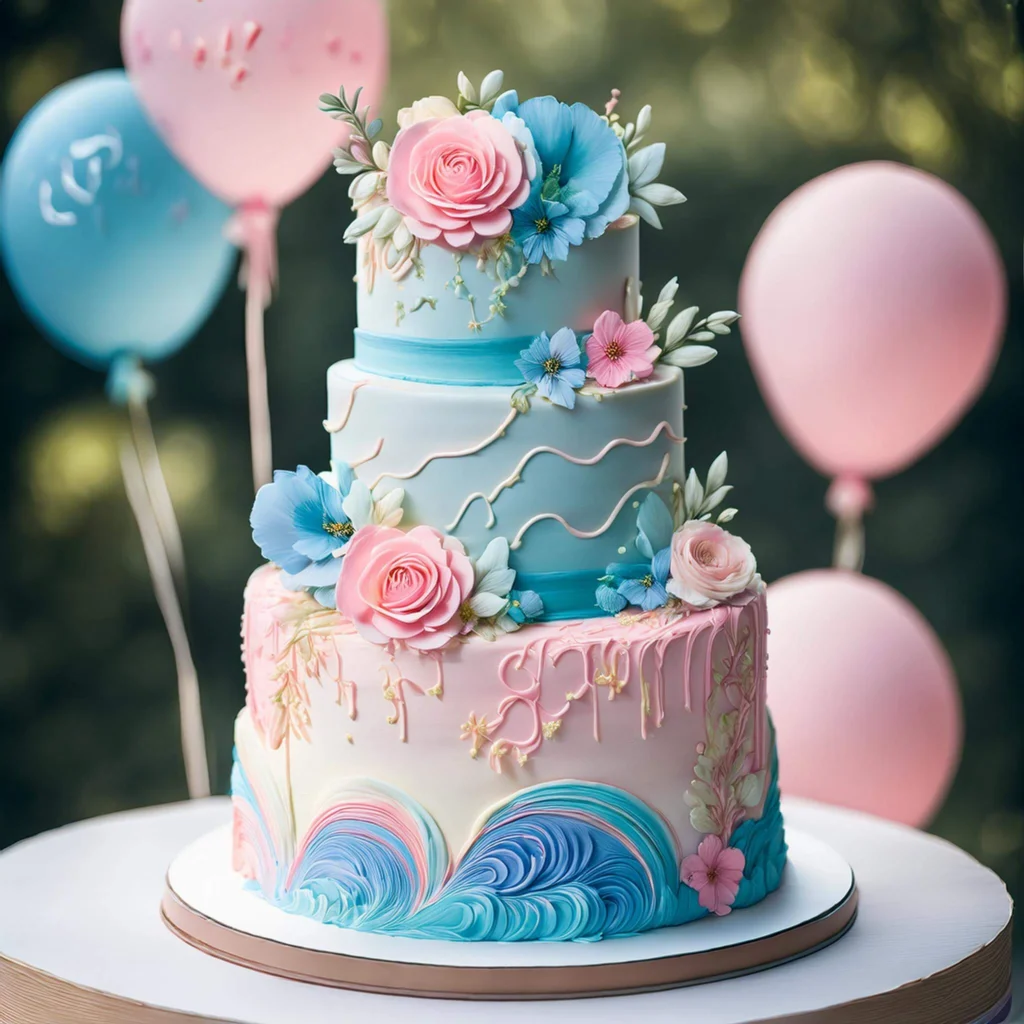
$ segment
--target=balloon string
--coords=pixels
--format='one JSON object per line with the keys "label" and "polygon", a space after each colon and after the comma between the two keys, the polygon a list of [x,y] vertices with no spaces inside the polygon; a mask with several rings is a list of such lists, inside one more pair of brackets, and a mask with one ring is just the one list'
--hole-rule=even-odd
{"label": "balloon string", "polygon": [[273,464],[271,431],[263,321],[265,305],[261,287],[251,279],[247,287],[245,319],[246,349],[252,467],[254,492],[271,481]]}
{"label": "balloon string", "polygon": [[865,554],[865,532],[862,518],[839,519],[837,523],[833,554],[833,563],[834,567],[860,573],[863,569]]}
{"label": "balloon string", "polygon": [[245,326],[251,449],[254,490],[271,481],[273,462],[264,332],[264,312],[270,301],[277,274],[276,239],[277,212],[260,202],[242,206],[229,225],[229,235],[245,252],[239,281],[246,291]]}
{"label": "balloon string", "polygon": [[180,531],[165,477],[161,469],[156,443],[147,403],[144,398],[133,395],[127,400],[133,442],[143,474],[150,505],[153,511],[181,603],[185,605],[187,596],[184,550]]}
{"label": "balloon string", "polygon": [[833,481],[826,496],[826,506],[837,519],[837,524],[833,555],[833,567],[859,572],[863,570],[865,556],[865,540],[864,515],[873,505],[874,496],[870,485],[862,478],[851,476],[840,476]]}
{"label": "balloon string", "polygon": [[[210,782],[197,672],[192,656],[181,606],[178,599],[168,551],[147,482],[142,454],[134,442],[134,436],[132,443],[121,444],[121,465],[127,497],[137,522],[158,605],[162,614],[171,644],[176,666],[178,685],[181,737],[189,796],[194,799],[210,796]],[[160,472],[157,461],[156,472]]]}

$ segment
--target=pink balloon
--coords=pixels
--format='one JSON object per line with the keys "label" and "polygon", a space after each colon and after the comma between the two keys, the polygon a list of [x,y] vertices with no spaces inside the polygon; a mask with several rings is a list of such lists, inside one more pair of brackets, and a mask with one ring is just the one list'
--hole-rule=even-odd
{"label": "pink balloon", "polygon": [[896,163],[872,162],[850,165],[824,175],[799,188],[774,211],[758,235],[747,259],[740,290],[744,342],[762,391],[777,422],[806,459],[827,475],[875,478],[899,471],[939,441],[975,400],[989,376],[1001,342],[1006,306],[1006,281],[993,239],[973,207],[952,187],[929,174]]}
{"label": "pink balloon", "polygon": [[278,209],[306,190],[330,164],[331,149],[345,137],[343,127],[318,110],[318,96],[344,85],[349,94],[361,84],[366,88],[361,103],[377,104],[384,83],[387,64],[387,26],[379,0],[125,0],[120,37],[125,64],[147,110],[176,156],[211,190],[233,205],[262,205]]}
{"label": "pink balloon", "polygon": [[877,580],[843,570],[820,570],[793,574],[768,588],[769,638],[768,700],[777,732],[783,792],[864,811],[915,826],[924,825],[941,805],[959,762],[962,737],[961,707],[952,665],[938,638],[921,614],[900,594]]}

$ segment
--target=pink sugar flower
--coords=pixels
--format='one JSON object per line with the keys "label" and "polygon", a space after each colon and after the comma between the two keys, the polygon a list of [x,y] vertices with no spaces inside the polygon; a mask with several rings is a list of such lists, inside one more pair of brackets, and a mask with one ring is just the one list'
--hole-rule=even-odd
{"label": "pink sugar flower", "polygon": [[681,878],[686,885],[699,892],[699,905],[720,917],[729,913],[737,895],[745,864],[744,854],[736,848],[726,847],[718,835],[707,835],[700,844],[696,854],[684,858],[681,867]]}
{"label": "pink sugar flower", "polygon": [[716,606],[757,585],[758,577],[756,560],[749,545],[741,538],[731,534],[714,523],[690,520],[674,533],[671,543],[671,578],[667,585],[667,590],[691,608],[704,610]]}
{"label": "pink sugar flower", "polygon": [[399,130],[389,157],[387,184],[388,202],[403,216],[411,235],[424,241],[442,243],[453,249],[463,249],[509,232],[512,224],[511,212],[526,200],[530,187],[525,154],[506,125],[483,110],[475,110],[463,116],[432,117],[411,123]]}
{"label": "pink sugar flower", "polygon": [[462,632],[467,620],[463,609],[474,587],[474,568],[460,541],[428,526],[418,526],[406,533],[389,527],[370,525],[358,529],[346,547],[336,589],[337,608],[368,642],[384,645],[397,641],[419,651],[437,650]]}
{"label": "pink sugar flower", "polygon": [[654,370],[654,361],[660,353],[660,348],[654,344],[654,335],[648,324],[641,320],[625,323],[619,314],[610,310],[601,314],[595,323],[593,333],[585,345],[589,359],[587,372],[600,386],[615,389],[633,380],[649,377]]}

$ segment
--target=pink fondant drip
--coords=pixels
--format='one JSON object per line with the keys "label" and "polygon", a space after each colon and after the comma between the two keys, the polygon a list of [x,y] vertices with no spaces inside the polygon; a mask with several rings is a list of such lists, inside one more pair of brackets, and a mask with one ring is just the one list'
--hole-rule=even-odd
{"label": "pink fondant drip", "polygon": [[[500,773],[505,756],[514,756],[522,763],[539,752],[547,740],[555,736],[574,704],[588,701],[594,741],[602,740],[602,689],[610,702],[624,692],[637,701],[639,735],[646,738],[664,723],[672,707],[689,713],[706,708],[715,688],[714,672],[743,633],[751,640],[755,682],[753,704],[747,713],[752,745],[751,769],[764,770],[767,758],[764,633],[766,619],[763,595],[747,594],[731,604],[702,612],[681,612],[676,608],[559,625],[531,626],[503,642],[522,645],[501,655],[496,667],[498,693],[493,712],[479,717],[473,709],[462,738],[472,740],[473,757],[486,746],[490,765]],[[274,748],[287,736],[302,740],[310,738],[307,681],[335,683],[338,703],[354,719],[357,705],[357,681],[345,678],[343,649],[355,657],[357,648],[346,648],[345,643],[361,644],[347,619],[281,587],[278,571],[268,566],[254,574],[248,589],[243,631],[248,706],[260,737]],[[454,655],[446,649],[413,659],[418,666],[429,656],[435,662],[433,686],[400,647],[382,650],[381,687],[401,742],[408,742],[410,725],[409,693],[440,698],[444,691],[445,659]],[[478,648],[485,673],[471,699],[479,710],[493,692],[494,669],[487,667],[487,645],[470,639],[464,649],[466,657]],[[569,654],[579,657],[579,675],[560,667]],[[355,659],[356,675],[367,671],[362,656]],[[562,692],[552,693],[552,681]]]}
{"label": "pink fondant drip", "polygon": [[247,51],[251,51],[262,33],[262,25],[254,21],[245,21],[243,28],[243,48]]}
{"label": "pink fondant drip", "polygon": [[246,703],[258,732],[271,749],[278,749],[287,736],[309,742],[310,728],[308,682],[334,681],[338,688],[338,704],[345,703],[350,719],[356,716],[356,682],[345,679],[339,639],[353,632],[352,626],[335,613],[318,605],[304,593],[285,590],[280,586],[278,572],[273,566],[265,566],[252,575],[247,591],[242,623],[243,655],[246,677]]}
{"label": "pink fondant drip", "polygon": [[433,691],[427,691],[440,698],[443,696],[444,686],[444,665],[443,652],[433,652],[431,656],[435,661],[436,665],[436,682]]}
{"label": "pink fondant drip", "polygon": [[355,404],[356,396],[359,390],[370,383],[368,380],[362,380],[354,383],[351,388],[345,407],[343,411],[335,421],[326,420],[322,421],[325,430],[330,433],[337,433],[343,430],[347,424],[349,420]]}
{"label": "pink fondant drip", "polygon": [[[609,637],[607,622],[581,629],[579,624],[568,624],[557,634],[526,641],[520,651],[505,655],[499,666],[498,677],[505,694],[486,727],[492,767],[500,772],[502,757],[514,751],[521,760],[539,751],[545,739],[556,731],[574,703],[591,696],[595,740],[600,741],[599,689],[607,685],[610,700],[628,686],[635,670],[641,685],[639,732],[646,740],[650,722],[659,728],[665,720],[669,700],[664,664],[670,644],[684,643],[682,688],[684,710],[705,707],[712,693],[717,639],[724,631],[737,629],[745,604],[722,606],[698,615],[668,611],[619,618],[626,627],[620,635]],[[543,704],[543,677],[548,662],[553,667],[569,652],[581,655],[581,685],[568,693],[555,711]],[[515,708],[528,712],[530,731],[520,736],[500,734],[503,726]],[[693,654],[700,637],[706,633],[704,663],[696,674],[693,670]],[[760,765],[764,755],[763,728],[755,728],[756,759]],[[526,674],[527,686],[517,686],[510,678],[511,672]],[[763,621],[762,601],[755,601],[755,624]],[[763,671],[758,669],[758,695],[763,709]],[[763,662],[763,644],[755,644],[758,656]],[[692,692],[696,684],[700,687],[699,695]],[[644,670],[649,664],[651,676]]]}
{"label": "pink fondant drip", "polygon": [[[415,478],[435,460],[459,459],[476,454],[488,447],[504,435],[506,431],[518,414],[516,409],[512,408],[498,427],[484,439],[464,449],[432,453],[422,459],[413,469],[402,472],[381,472],[369,485],[372,492],[385,478],[403,481]],[[372,457],[361,460],[363,462],[372,461],[379,453],[379,447]]]}
{"label": "pink fondant drip", "polygon": [[339,655],[339,670],[335,680],[337,688],[337,696],[336,703],[340,706],[345,705],[349,719],[353,720],[357,719],[357,689],[354,681],[344,679],[341,664],[341,659]]}

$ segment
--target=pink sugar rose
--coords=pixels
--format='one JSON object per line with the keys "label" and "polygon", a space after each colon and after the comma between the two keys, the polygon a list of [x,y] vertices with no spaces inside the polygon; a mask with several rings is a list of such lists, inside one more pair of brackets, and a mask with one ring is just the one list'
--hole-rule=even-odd
{"label": "pink sugar rose", "polygon": [[484,110],[474,110],[464,116],[435,117],[409,124],[398,132],[388,160],[387,193],[390,204],[403,215],[412,235],[425,241],[441,241],[454,249],[464,249],[478,242],[503,235],[511,228],[511,212],[527,199],[530,187],[524,153],[503,123]]}
{"label": "pink sugar rose", "polygon": [[358,529],[346,546],[336,590],[337,610],[352,621],[360,635],[372,643],[381,644],[397,641],[420,651],[439,649],[464,629],[462,610],[474,586],[474,568],[461,543],[428,526],[418,526],[407,532],[384,526],[369,525]]}
{"label": "pink sugar rose", "polygon": [[654,368],[654,362],[661,350],[655,345],[653,332],[647,323],[641,320],[625,323],[617,313],[609,310],[601,314],[594,326],[593,332],[586,344],[588,359],[587,374],[603,387],[615,389],[635,379],[642,379],[650,376]]}
{"label": "pink sugar rose", "polygon": [[694,609],[707,609],[718,605],[750,588],[758,579],[756,561],[750,547],[744,540],[709,522],[690,520],[674,533],[671,543],[671,578],[666,586],[669,592]]}
{"label": "pink sugar rose", "polygon": [[681,867],[681,879],[685,884],[699,893],[698,901],[700,906],[719,916],[724,916],[730,912],[738,892],[745,865],[745,857],[741,850],[725,846],[718,835],[707,835],[700,844],[696,854],[684,858]]}

